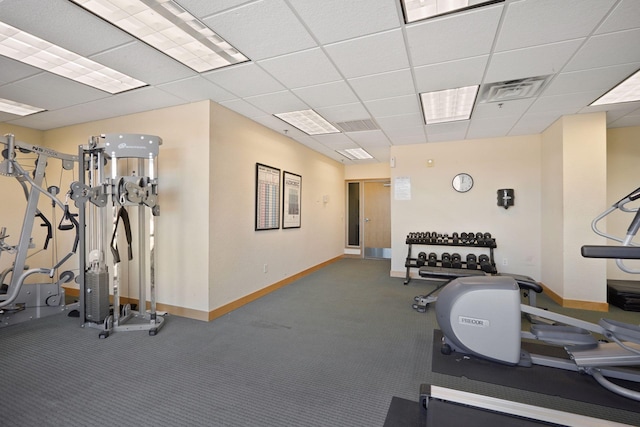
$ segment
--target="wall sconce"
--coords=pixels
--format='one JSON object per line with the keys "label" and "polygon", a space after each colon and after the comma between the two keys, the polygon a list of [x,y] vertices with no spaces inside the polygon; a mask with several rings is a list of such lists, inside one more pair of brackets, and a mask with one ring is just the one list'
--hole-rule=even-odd
{"label": "wall sconce", "polygon": [[498,189],[497,192],[497,205],[503,207],[507,210],[510,206],[514,206],[514,201],[515,197],[514,193],[514,189]]}

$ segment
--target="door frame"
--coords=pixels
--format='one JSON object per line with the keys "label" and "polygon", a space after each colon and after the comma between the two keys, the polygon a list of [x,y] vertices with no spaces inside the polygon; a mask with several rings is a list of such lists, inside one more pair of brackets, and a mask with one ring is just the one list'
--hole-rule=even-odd
{"label": "door frame", "polygon": [[[366,201],[364,196],[365,192],[365,183],[379,182],[385,184],[390,184],[390,178],[379,178],[375,179],[353,179],[345,181],[345,220],[344,224],[345,234],[345,249],[344,251],[346,256],[361,258],[365,258],[364,237],[365,229],[364,224],[365,222],[364,209]],[[359,211],[358,216],[359,238],[358,245],[349,245],[349,183],[359,183]]]}

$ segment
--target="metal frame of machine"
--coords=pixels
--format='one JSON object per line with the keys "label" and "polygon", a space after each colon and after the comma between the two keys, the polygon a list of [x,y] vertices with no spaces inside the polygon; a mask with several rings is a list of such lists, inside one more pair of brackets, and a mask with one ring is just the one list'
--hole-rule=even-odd
{"label": "metal frame of machine", "polygon": [[[71,184],[71,196],[79,210],[80,236],[79,279],[81,300],[80,305],[80,315],[83,325],[100,329],[100,338],[108,337],[111,332],[145,330],[154,336],[164,324],[164,318],[157,313],[155,292],[157,256],[155,244],[157,236],[156,218],[159,214],[158,195],[158,184],[156,176],[157,158],[162,139],[156,136],[136,134],[106,134],[91,137],[87,145],[80,145],[78,156],[84,172],[80,174],[80,180]],[[128,246],[129,261],[133,259],[134,245],[128,210],[137,210],[137,239],[135,239],[138,265],[139,311],[132,310],[130,303],[120,305],[121,262],[117,244],[122,221]],[[146,298],[147,276],[150,284],[150,310],[146,310]],[[126,172],[127,161],[135,160],[137,172]],[[113,285],[113,309],[111,314],[109,299],[109,285]],[[108,164],[110,171],[108,176],[105,170]],[[108,261],[110,252],[113,262]],[[146,261],[148,252],[150,265]],[[147,210],[152,213],[148,217]]]}

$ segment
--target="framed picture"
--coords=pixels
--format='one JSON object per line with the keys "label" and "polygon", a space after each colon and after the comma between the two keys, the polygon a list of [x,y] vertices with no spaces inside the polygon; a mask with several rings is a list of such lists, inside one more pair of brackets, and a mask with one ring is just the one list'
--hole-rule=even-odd
{"label": "framed picture", "polygon": [[275,168],[258,163],[256,163],[256,194],[255,231],[261,230],[280,229],[280,224],[279,208],[280,204],[280,169]]}
{"label": "framed picture", "polygon": [[301,228],[301,177],[302,176],[285,171],[283,173],[283,229],[292,228]]}

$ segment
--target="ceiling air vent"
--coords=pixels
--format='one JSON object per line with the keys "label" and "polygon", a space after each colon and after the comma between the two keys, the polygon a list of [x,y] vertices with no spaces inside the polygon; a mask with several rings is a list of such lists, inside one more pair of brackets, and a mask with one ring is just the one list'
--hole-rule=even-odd
{"label": "ceiling air vent", "polygon": [[502,102],[530,98],[539,95],[551,76],[549,75],[546,76],[541,76],[486,84],[482,86],[479,98],[479,102],[483,103]]}
{"label": "ceiling air vent", "polygon": [[350,121],[333,123],[344,132],[354,132],[375,130],[379,129],[377,125],[372,120],[369,119],[357,120]]}

